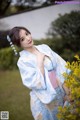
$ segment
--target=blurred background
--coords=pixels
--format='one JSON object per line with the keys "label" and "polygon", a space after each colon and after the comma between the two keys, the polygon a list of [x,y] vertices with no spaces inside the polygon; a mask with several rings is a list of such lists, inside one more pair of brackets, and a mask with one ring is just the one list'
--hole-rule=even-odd
{"label": "blurred background", "polygon": [[[29,100],[30,102],[29,93],[30,91],[25,87],[22,85],[22,81],[16,64],[19,56],[15,56],[6,38],[7,35],[9,31],[12,27],[19,26],[23,26],[29,29],[31,32],[34,42],[36,45],[41,44],[48,44],[51,48],[53,50],[56,52],[67,61],[71,62],[76,59],[74,58],[75,54],[80,55],[80,0],[52,0],[4,0],[0,0],[0,51],[0,111],[9,111],[10,120],[24,120],[28,119],[29,120],[33,120],[32,113],[31,115]],[[22,49],[20,49],[15,46],[18,52]]]}

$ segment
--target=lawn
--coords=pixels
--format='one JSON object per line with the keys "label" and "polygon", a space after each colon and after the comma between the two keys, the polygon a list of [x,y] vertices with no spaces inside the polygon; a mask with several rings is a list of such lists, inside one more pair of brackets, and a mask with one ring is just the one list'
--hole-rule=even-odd
{"label": "lawn", "polygon": [[15,70],[11,71],[0,71],[0,112],[3,111],[9,111],[9,120],[33,120],[33,119],[30,109],[29,90],[24,86],[23,86],[21,78],[18,70]]}

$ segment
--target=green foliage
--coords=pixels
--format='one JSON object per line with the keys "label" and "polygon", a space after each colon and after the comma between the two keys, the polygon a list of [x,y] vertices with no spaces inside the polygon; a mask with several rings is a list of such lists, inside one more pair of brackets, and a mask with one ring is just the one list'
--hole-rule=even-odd
{"label": "green foliage", "polygon": [[[3,48],[9,47],[10,45],[8,41],[6,36],[8,35],[9,31],[10,30],[5,31],[1,30],[3,31],[0,31],[0,49]],[[2,27],[6,27],[6,25],[0,22],[0,26]]]}
{"label": "green foliage", "polygon": [[11,1],[12,0],[0,0],[0,15],[1,17],[4,13],[5,15],[5,13],[10,5]]}
{"label": "green foliage", "polygon": [[3,48],[5,49],[1,49],[0,52],[0,70],[12,69],[16,68],[16,64],[18,57],[15,56],[14,53],[11,48]]}
{"label": "green foliage", "polygon": [[57,37],[58,35],[58,37],[60,36],[61,37],[63,41],[62,40],[63,48],[67,48],[70,49],[75,52],[80,50],[80,45],[79,47],[80,43],[80,11],[72,11],[71,13],[67,13],[64,15],[59,15],[59,18],[52,22],[51,25],[51,26],[48,32],[48,35],[51,35],[54,39],[55,35]]}
{"label": "green foliage", "polygon": [[73,61],[72,63],[68,62],[67,61],[67,66],[65,66],[71,70],[71,73],[69,75],[65,73],[64,72],[64,76],[66,80],[65,81],[66,85],[70,90],[70,97],[72,101],[70,104],[70,106],[60,107],[59,106],[59,111],[58,116],[59,120],[79,120],[80,118],[80,59],[78,55],[76,55],[75,58],[77,58],[77,61]]}
{"label": "green foliage", "polygon": [[67,61],[73,61],[75,53],[75,52],[69,49],[65,48],[66,49],[63,49],[61,56]]}

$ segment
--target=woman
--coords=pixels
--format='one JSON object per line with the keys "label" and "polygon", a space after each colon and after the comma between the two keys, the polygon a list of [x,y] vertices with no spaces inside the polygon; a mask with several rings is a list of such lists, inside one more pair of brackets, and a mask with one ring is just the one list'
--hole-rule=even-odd
{"label": "woman", "polygon": [[[60,56],[50,49],[50,47],[44,44],[40,45],[37,46],[33,44],[33,42],[31,34],[29,30],[23,27],[15,27],[10,31],[9,36],[8,36],[12,43],[24,49],[20,52],[20,56],[18,61],[17,64],[19,68],[23,84],[30,89],[31,89],[30,96],[30,102],[32,114],[35,120],[57,120],[58,106],[63,106],[64,104],[65,93],[64,89],[66,90],[67,88],[65,87],[64,80],[65,80],[62,74],[65,72],[68,72],[67,68],[65,67],[66,63]],[[68,94],[68,89],[67,92]]]}

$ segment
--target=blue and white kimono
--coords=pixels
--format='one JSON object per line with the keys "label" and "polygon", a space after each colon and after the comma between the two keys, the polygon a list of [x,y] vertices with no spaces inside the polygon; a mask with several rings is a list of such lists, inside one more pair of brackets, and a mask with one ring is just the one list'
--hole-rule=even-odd
{"label": "blue and white kimono", "polygon": [[[62,88],[62,84],[63,84],[65,79],[64,78],[62,74],[65,72],[68,72],[67,68],[65,67],[66,63],[60,56],[50,49],[50,47],[44,44],[36,46],[35,46],[37,50],[38,50],[43,53],[50,58],[50,61],[46,61],[46,64],[45,62],[44,67],[45,75],[43,76],[40,70],[37,65],[37,60],[35,55],[25,50],[21,51],[20,53],[20,57],[17,63],[17,64],[19,68],[23,84],[30,89],[31,89],[30,96],[30,102],[32,114],[35,120],[57,120],[57,116],[56,115],[58,111],[58,107],[59,105],[63,106],[63,100],[65,93],[63,89]],[[56,73],[56,75],[59,80],[59,87],[55,89],[52,85],[50,81],[49,76],[48,74],[49,70],[54,70]]]}

